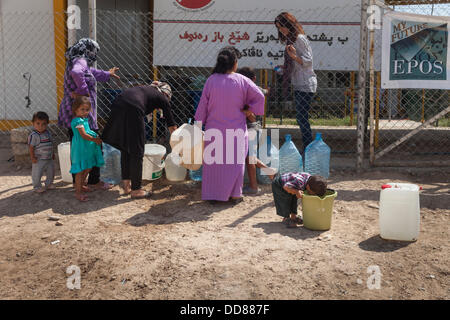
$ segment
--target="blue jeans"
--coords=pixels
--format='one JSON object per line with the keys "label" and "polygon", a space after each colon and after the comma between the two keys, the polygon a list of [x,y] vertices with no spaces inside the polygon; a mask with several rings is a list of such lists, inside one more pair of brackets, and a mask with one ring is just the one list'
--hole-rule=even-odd
{"label": "blue jeans", "polygon": [[312,100],[315,94],[311,92],[304,92],[296,90],[295,89],[294,94],[295,104],[297,112],[296,120],[302,132],[303,150],[304,151],[306,147],[312,140],[312,133],[309,121],[309,112],[311,105]]}

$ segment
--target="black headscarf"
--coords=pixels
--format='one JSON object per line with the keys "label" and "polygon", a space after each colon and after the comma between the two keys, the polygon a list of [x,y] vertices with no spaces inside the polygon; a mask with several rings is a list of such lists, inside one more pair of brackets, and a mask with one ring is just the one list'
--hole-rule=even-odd
{"label": "black headscarf", "polygon": [[65,56],[67,60],[67,68],[71,68],[73,66],[73,62],[75,58],[83,58],[87,60],[88,66],[92,66],[97,59],[97,53],[100,49],[100,48],[97,42],[91,39],[87,38],[82,38],[75,44],[67,49]]}

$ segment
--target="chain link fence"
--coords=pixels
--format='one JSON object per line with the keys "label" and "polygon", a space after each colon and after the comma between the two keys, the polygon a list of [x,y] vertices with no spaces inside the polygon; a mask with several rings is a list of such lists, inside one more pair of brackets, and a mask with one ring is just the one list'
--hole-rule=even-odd
{"label": "chain link fence", "polygon": [[[137,12],[96,10],[96,37],[101,49],[98,55],[97,68],[107,70],[114,66],[119,67],[120,81],[113,79],[106,83],[97,82],[97,100],[98,122],[101,131],[109,115],[111,103],[122,90],[131,86],[149,84],[155,79],[170,83],[173,92],[172,105],[175,120],[179,126],[193,118],[204,83],[210,74],[219,50],[228,45],[234,45],[240,52],[239,67],[250,66],[256,70],[256,83],[263,88],[270,88],[266,101],[266,110],[263,122],[266,128],[278,128],[291,132],[298,149],[302,147],[301,135],[298,127],[292,87],[287,97],[282,95],[281,76],[273,68],[283,64],[283,47],[279,40],[277,31],[273,22],[279,11],[257,9],[252,11],[208,12],[201,21],[189,21],[179,17],[172,19],[163,18],[174,16],[169,12],[160,12],[155,16],[149,12]],[[0,79],[0,134],[6,134],[13,128],[29,126],[32,114],[37,111],[47,111],[53,123],[57,121],[58,105],[63,91],[62,82],[65,65],[64,54],[68,39],[74,36],[73,30],[67,30],[65,13],[9,13],[1,15],[0,52],[0,71],[5,76]],[[356,159],[359,49],[361,6],[343,7],[335,6],[319,10],[298,10],[290,11],[300,21],[311,44],[318,86],[309,115],[313,133],[320,132],[332,150],[332,156]],[[382,150],[449,105],[449,92],[442,90],[380,90],[376,84],[373,88],[376,98],[375,115],[375,151]],[[449,134],[450,120],[448,115],[423,129],[422,132],[383,156],[387,159],[402,159],[409,157],[440,159],[449,155]],[[152,115],[147,118],[146,129],[147,140],[167,145],[169,135],[163,119],[158,115]],[[381,59],[381,30],[375,33],[375,68],[379,72]],[[52,124],[52,132],[62,141],[67,141],[66,130]],[[76,40],[90,35],[89,25],[85,23],[75,33]],[[368,118],[370,82],[366,76],[366,118]],[[368,120],[365,146],[369,146]],[[414,13],[426,13],[419,10]]]}

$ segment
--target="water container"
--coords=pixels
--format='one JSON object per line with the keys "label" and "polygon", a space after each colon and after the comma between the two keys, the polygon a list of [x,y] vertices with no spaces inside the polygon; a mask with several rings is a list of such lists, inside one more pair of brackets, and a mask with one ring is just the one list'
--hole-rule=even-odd
{"label": "water container", "polygon": [[274,63],[270,62],[270,66],[273,67],[273,70],[278,74],[281,75],[283,74],[283,69],[279,66],[278,65],[274,67],[273,66],[273,64]]}
{"label": "water container", "polygon": [[323,197],[320,197],[316,195],[309,195],[307,191],[304,192],[302,199],[302,206],[303,224],[305,228],[312,230],[329,230],[331,227],[334,200],[337,196],[337,192],[331,189],[328,189]]}
{"label": "water container", "polygon": [[389,183],[383,186],[380,194],[379,211],[379,219],[380,235],[383,239],[407,241],[414,241],[418,239],[420,228],[420,210],[419,195],[420,187],[414,184],[400,183]]}
{"label": "water container", "polygon": [[291,139],[291,135],[287,134],[285,137],[285,142],[282,146],[279,151],[280,170],[280,174],[291,172],[303,172],[303,166],[302,157],[299,152],[295,145]]}
{"label": "water container", "polygon": [[317,133],[314,141],[307,146],[305,150],[305,171],[312,175],[318,175],[328,179],[329,175],[330,157],[331,151],[329,147],[325,143],[322,139],[321,133]]}
{"label": "water container", "polygon": [[202,166],[197,170],[189,170],[189,175],[191,179],[191,180],[196,181],[202,181],[202,170],[203,166]]}
{"label": "water container", "polygon": [[71,165],[70,148],[70,142],[63,142],[65,143],[60,143],[58,146],[58,155],[61,174],[61,176],[63,181],[69,183],[73,183],[73,180],[72,175],[70,172]]}
{"label": "water container", "polygon": [[109,145],[110,144],[103,143],[103,154],[105,165],[100,168],[100,173],[102,181],[112,184],[116,185],[120,183],[121,179],[121,154],[119,150]]}
{"label": "water container", "polygon": [[147,180],[154,180],[159,179],[162,175],[163,169],[165,165],[164,161],[162,159],[166,153],[166,149],[164,146],[156,144],[146,144],[145,147],[143,162],[143,170],[142,179]]}
{"label": "water container", "polygon": [[[260,148],[258,151],[258,159],[262,161],[266,166],[279,170],[279,151],[271,142],[271,137],[267,135],[267,143],[266,141],[267,149],[265,150],[267,153],[265,157],[262,153],[264,150]],[[266,175],[263,169],[257,168],[256,172],[257,174],[257,181],[262,184],[271,184],[272,181],[267,174]]]}
{"label": "water container", "polygon": [[[179,164],[189,170],[197,170],[201,167],[202,163],[202,157],[204,144],[203,137],[203,131],[195,125],[188,124],[184,124],[176,130],[171,134],[170,140],[170,144],[172,149],[172,153],[176,154],[182,157],[182,162]],[[186,139],[184,143],[182,139]]]}
{"label": "water container", "polygon": [[187,169],[181,166],[180,167],[181,159],[178,154],[171,153],[166,157],[165,162],[165,171],[167,180],[176,182],[185,180]]}

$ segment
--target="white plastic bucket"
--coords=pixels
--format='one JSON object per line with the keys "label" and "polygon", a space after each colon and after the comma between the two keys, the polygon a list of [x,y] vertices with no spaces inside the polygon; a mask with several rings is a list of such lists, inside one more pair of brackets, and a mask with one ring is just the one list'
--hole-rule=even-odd
{"label": "white plastic bucket", "polygon": [[164,146],[156,144],[146,144],[145,147],[143,162],[143,169],[142,180],[154,180],[159,179],[162,175],[163,170],[165,165],[163,160],[162,160],[166,153],[166,149]]}
{"label": "white plastic bucket", "polygon": [[63,142],[65,143],[60,143],[58,146],[58,155],[61,174],[62,180],[67,183],[72,183],[73,181],[72,175],[70,172],[71,165],[70,150],[70,142]]}
{"label": "white plastic bucket", "polygon": [[181,161],[181,159],[179,155],[172,153],[171,153],[166,157],[165,162],[165,171],[167,180],[172,181],[181,181],[185,180],[187,169],[183,167],[180,165]]}
{"label": "white plastic bucket", "polygon": [[419,197],[420,187],[414,184],[398,183],[389,183],[381,187],[384,189],[380,192],[379,213],[379,220],[380,234],[381,238],[391,240],[410,241],[414,241],[418,239],[420,228],[420,206]]}
{"label": "white plastic bucket", "polygon": [[197,170],[201,167],[202,163],[202,159],[204,143],[203,137],[204,133],[200,128],[194,125],[188,124],[184,124],[176,130],[171,134],[170,143],[172,149],[172,153],[179,155],[182,159],[180,165],[185,168],[191,170]]}

